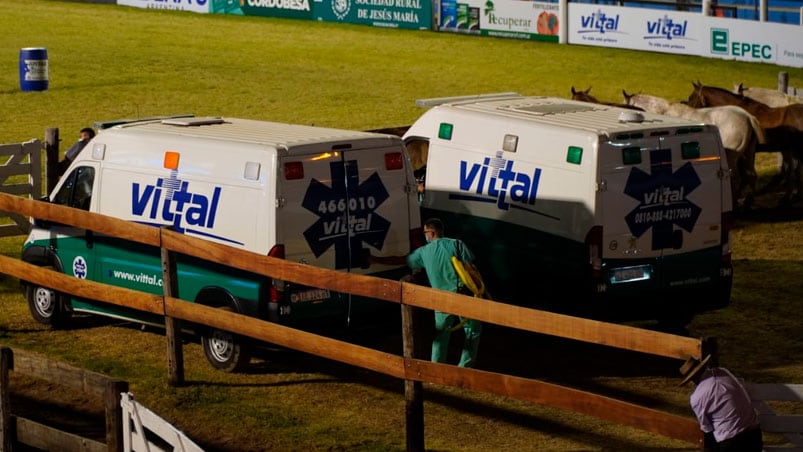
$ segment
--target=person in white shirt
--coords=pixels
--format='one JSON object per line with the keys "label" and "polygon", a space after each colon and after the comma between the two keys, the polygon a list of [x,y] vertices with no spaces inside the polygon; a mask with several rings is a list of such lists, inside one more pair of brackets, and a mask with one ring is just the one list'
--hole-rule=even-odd
{"label": "person in white shirt", "polygon": [[716,366],[711,355],[707,355],[702,361],[691,358],[679,369],[684,376],[681,386],[691,381],[695,383],[695,388],[690,397],[690,404],[704,435],[704,451],[709,452],[761,452],[763,448],[763,437],[758,417],[748,393],[739,380],[727,369]]}

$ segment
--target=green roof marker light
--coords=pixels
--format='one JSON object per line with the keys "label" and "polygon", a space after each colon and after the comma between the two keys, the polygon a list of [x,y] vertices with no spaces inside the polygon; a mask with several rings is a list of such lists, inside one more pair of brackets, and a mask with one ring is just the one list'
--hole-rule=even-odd
{"label": "green roof marker light", "polygon": [[566,161],[569,163],[577,164],[577,165],[581,164],[583,151],[583,148],[578,146],[569,146],[567,150],[567,154]]}
{"label": "green roof marker light", "polygon": [[451,140],[453,132],[453,125],[448,123],[440,123],[438,134],[438,138],[446,140]]}
{"label": "green roof marker light", "polygon": [[623,164],[627,165],[640,164],[642,163],[641,149],[638,147],[627,147],[622,149],[622,156]]}
{"label": "green roof marker light", "polygon": [[699,142],[685,142],[681,144],[681,150],[682,158],[686,160],[693,159],[698,159],[700,156],[700,146]]}

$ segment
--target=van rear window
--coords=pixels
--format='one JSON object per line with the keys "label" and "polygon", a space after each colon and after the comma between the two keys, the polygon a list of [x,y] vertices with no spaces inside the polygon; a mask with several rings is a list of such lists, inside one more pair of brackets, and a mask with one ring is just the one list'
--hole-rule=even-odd
{"label": "van rear window", "polygon": [[642,163],[641,153],[641,149],[638,147],[627,147],[622,149],[622,158],[623,164],[628,165],[637,165]]}

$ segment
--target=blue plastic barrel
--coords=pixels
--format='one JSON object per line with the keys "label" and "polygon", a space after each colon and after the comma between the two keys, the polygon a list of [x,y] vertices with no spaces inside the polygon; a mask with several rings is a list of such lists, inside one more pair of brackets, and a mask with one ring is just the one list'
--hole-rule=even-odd
{"label": "blue plastic barrel", "polygon": [[20,51],[19,61],[20,85],[22,91],[43,91],[48,89],[49,80],[48,61],[47,49],[43,48],[22,48]]}

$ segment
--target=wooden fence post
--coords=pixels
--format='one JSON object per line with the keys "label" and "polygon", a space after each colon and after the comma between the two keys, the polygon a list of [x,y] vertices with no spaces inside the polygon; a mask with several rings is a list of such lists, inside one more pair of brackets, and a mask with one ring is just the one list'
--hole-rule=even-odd
{"label": "wooden fence post", "polygon": [[788,73],[786,72],[779,72],[778,77],[778,90],[785,94],[787,94],[788,88]]}
{"label": "wooden fence post", "polygon": [[[405,379],[405,392],[406,436],[406,451],[411,452],[421,452],[425,451],[424,434],[423,393],[423,386],[421,382]],[[414,307],[404,304],[402,299],[401,309],[402,313],[403,356],[407,360],[417,357],[414,336]]]}
{"label": "wooden fence post", "polygon": [[11,349],[7,347],[0,347],[0,452],[11,452],[15,433],[13,430],[11,416],[9,378],[9,371],[13,366],[13,354]]}
{"label": "wooden fence post", "polygon": [[[59,128],[48,128],[45,132],[45,139],[46,161],[45,165],[46,169],[46,191],[48,194],[52,192],[60,176],[59,165]],[[32,197],[33,199],[37,199],[43,195],[40,193]]]}
{"label": "wooden fence post", "polygon": [[[168,365],[168,384],[171,386],[179,386],[184,384],[183,350],[181,336],[181,320],[169,316],[164,312],[165,319]],[[161,252],[163,276],[163,285],[164,297],[177,297],[178,293],[178,285],[177,272],[174,252],[170,251],[161,246]],[[170,226],[162,229],[171,229]],[[164,306],[168,305],[165,301]]]}
{"label": "wooden fence post", "polygon": [[109,452],[123,452],[124,447],[123,428],[123,424],[124,420],[122,415],[121,398],[121,393],[126,393],[130,389],[127,381],[111,380],[106,383],[104,394],[104,400],[106,431],[106,442]]}
{"label": "wooden fence post", "polygon": [[716,337],[702,337],[701,340],[701,359],[705,358],[706,355],[711,355],[711,366],[719,366],[719,362],[718,345]]}

